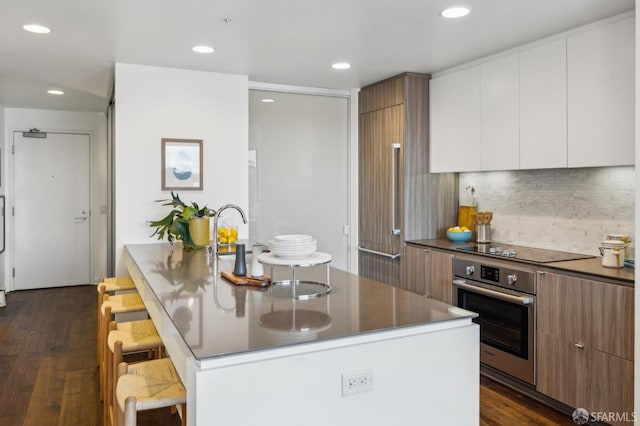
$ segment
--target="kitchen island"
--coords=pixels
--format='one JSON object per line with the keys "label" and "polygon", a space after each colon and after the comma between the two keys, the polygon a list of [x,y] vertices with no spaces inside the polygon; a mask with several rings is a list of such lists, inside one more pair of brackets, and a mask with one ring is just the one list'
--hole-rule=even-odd
{"label": "kitchen island", "polygon": [[[263,424],[296,425],[358,424],[375,425],[404,424],[479,424],[479,327],[471,321],[474,314],[446,304],[332,268],[330,274],[332,290],[328,295],[308,300],[297,300],[291,297],[290,284],[261,288],[235,286],[220,278],[220,271],[233,269],[233,257],[225,257],[212,261],[205,251],[185,252],[167,243],[126,245],[124,252],[126,265],[187,390],[188,425],[250,425]],[[326,279],[326,268],[299,268],[297,279],[321,282]],[[274,270],[275,279],[288,279],[289,269]]]}

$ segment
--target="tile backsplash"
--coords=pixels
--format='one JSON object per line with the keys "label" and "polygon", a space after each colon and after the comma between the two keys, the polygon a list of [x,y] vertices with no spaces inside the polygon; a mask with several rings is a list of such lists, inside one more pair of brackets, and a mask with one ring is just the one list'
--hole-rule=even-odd
{"label": "tile backsplash", "polygon": [[467,186],[474,186],[478,211],[493,211],[492,230],[492,241],[549,249],[599,255],[598,246],[608,233],[628,234],[633,238],[635,231],[635,167],[610,167],[603,168],[556,169],[488,172],[460,173],[460,198],[462,203],[468,195]]}

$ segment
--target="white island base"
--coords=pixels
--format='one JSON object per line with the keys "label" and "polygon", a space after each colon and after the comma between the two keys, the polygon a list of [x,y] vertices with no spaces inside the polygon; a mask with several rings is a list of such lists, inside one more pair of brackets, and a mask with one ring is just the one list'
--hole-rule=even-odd
{"label": "white island base", "polygon": [[[309,426],[348,425],[477,425],[479,421],[479,341],[478,326],[466,320],[380,332],[306,345],[263,351],[233,357],[208,360],[190,370],[188,387],[197,390],[188,394],[188,424],[236,426],[271,425]],[[342,375],[367,369],[372,378],[372,389],[361,393],[343,396]]]}

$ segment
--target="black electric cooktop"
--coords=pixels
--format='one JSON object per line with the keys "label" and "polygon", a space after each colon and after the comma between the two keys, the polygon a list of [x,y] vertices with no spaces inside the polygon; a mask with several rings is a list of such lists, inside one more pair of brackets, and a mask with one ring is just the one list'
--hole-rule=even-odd
{"label": "black electric cooktop", "polygon": [[497,257],[513,259],[537,263],[546,263],[593,258],[596,256],[591,255],[543,249],[494,242],[489,244],[478,244],[474,246],[467,246],[457,247],[456,250]]}

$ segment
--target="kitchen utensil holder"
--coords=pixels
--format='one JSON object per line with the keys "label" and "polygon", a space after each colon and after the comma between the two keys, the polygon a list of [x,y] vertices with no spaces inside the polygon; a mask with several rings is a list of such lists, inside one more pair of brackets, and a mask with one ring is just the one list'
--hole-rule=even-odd
{"label": "kitchen utensil holder", "polygon": [[475,229],[476,243],[482,244],[491,243],[491,224],[476,224]]}

